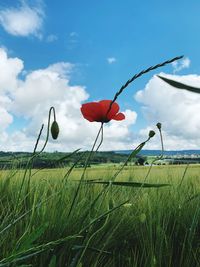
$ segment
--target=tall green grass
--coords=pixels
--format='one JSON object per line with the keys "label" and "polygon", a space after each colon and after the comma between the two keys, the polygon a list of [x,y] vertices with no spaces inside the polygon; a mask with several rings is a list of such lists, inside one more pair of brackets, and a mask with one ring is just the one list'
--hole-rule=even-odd
{"label": "tall green grass", "polygon": [[[18,207],[14,214],[18,193],[23,177],[23,171],[2,171],[0,182],[0,212],[1,216],[0,229],[0,266],[111,266],[199,266],[200,262],[199,254],[200,238],[200,181],[198,177],[199,167],[190,167],[181,185],[180,181],[184,171],[184,167],[165,167],[153,167],[147,182],[162,183],[170,183],[172,186],[161,188],[145,188],[141,190],[137,188],[111,185],[82,184],[79,191],[73,210],[69,216],[69,211],[77,186],[76,178],[81,176],[82,170],[74,170],[69,180],[63,180],[66,170],[62,169],[41,171],[32,177],[29,192],[24,185]],[[126,167],[116,181],[134,181],[141,182],[147,171],[146,167]],[[115,170],[111,169],[100,171],[92,168],[85,173],[87,178],[97,177],[109,180]]]}

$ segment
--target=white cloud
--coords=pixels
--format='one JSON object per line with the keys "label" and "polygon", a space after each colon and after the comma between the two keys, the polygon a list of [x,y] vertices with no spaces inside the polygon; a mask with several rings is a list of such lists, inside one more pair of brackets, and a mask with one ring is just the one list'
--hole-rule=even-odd
{"label": "white cloud", "polygon": [[70,73],[71,73],[74,66],[73,64],[66,62],[58,62],[60,63],[56,63],[51,65],[46,69],[49,70],[51,72],[55,73],[58,77],[65,78],[69,78]]}
{"label": "white cloud", "polygon": [[184,59],[178,61],[174,61],[172,64],[172,66],[174,70],[173,72],[175,73],[179,72],[184,69],[187,68],[189,68],[191,63],[190,59],[187,57],[186,58],[182,58]]}
{"label": "white cloud", "polygon": [[1,113],[0,120],[0,126],[1,124],[0,132],[2,133],[13,121],[13,116],[7,112],[9,111],[5,110],[7,109],[3,107],[0,107],[0,115]]}
{"label": "white cloud", "polygon": [[[61,62],[51,65],[44,69],[40,69],[29,72],[23,71],[23,61],[17,58],[9,58],[5,50],[0,49],[0,65],[2,68],[1,75],[6,79],[2,82],[0,76],[0,110],[1,136],[0,142],[1,150],[6,150],[31,151],[33,148],[42,123],[47,124],[48,112],[50,107],[54,106],[56,110],[57,120],[60,127],[60,132],[59,139],[54,142],[51,138],[46,150],[70,151],[79,148],[90,149],[100,126],[100,123],[91,123],[84,119],[80,111],[81,104],[88,99],[89,96],[84,86],[70,85],[70,74],[73,69],[73,65],[66,62]],[[105,125],[104,134],[105,145],[102,148],[106,150],[126,148],[132,143],[132,133],[130,129],[135,122],[137,115],[134,111],[125,110],[126,120],[119,122],[111,122]],[[7,131],[16,116],[19,118],[25,118],[29,122],[22,128],[16,127],[14,132]],[[45,138],[46,130],[45,128],[42,137],[43,142]]]}
{"label": "white cloud", "polygon": [[18,7],[12,7],[4,9],[0,11],[0,23],[4,29],[6,31],[10,34],[16,36],[21,36],[23,37],[31,35],[38,36],[36,37],[41,38],[41,31],[43,23],[44,16],[44,12],[42,8],[40,6],[30,7],[25,1],[21,1],[21,5]]}
{"label": "white cloud", "polygon": [[104,140],[103,144],[101,148],[103,150],[108,150],[130,149],[134,141],[133,134],[131,130],[130,131],[131,126],[135,124],[137,119],[137,113],[134,111],[128,110],[122,111],[125,115],[126,119],[122,121],[112,121],[104,127]]}
{"label": "white cloud", "polygon": [[4,135],[4,132],[9,125],[13,122],[13,117],[11,113],[9,112],[12,105],[12,99],[11,95],[17,87],[18,85],[18,74],[22,71],[23,67],[23,63],[20,59],[16,58],[8,58],[6,50],[2,48],[0,48],[0,70],[1,68],[0,77],[0,125],[1,125],[0,129],[1,135]]}
{"label": "white cloud", "polygon": [[[200,118],[199,114],[200,106],[200,95],[183,90],[177,89],[172,87],[164,82],[160,79],[158,77],[154,76],[148,83],[143,90],[138,91],[135,96],[136,100],[143,104],[143,111],[150,125],[154,125],[158,122],[162,122],[165,135],[166,136],[165,141],[167,149],[185,149],[196,148],[196,149],[200,147]],[[176,80],[180,82],[198,87],[200,87],[200,76],[196,75],[188,75],[182,76],[172,75],[168,75],[161,73],[160,75]]]}
{"label": "white cloud", "polygon": [[19,75],[23,68],[23,61],[17,58],[8,58],[6,50],[4,48],[0,48],[0,70],[1,68],[0,75],[0,92],[3,91],[15,89],[18,83],[18,79],[17,76]]}
{"label": "white cloud", "polygon": [[107,60],[108,64],[112,64],[116,62],[116,58],[114,57],[108,57]]}

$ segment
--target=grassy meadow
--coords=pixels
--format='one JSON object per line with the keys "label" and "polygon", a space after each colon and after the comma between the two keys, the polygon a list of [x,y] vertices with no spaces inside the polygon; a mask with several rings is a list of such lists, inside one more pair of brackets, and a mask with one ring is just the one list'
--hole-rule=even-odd
{"label": "grassy meadow", "polygon": [[[87,169],[83,180],[88,182],[79,182],[83,173],[83,168],[67,168],[36,170],[32,169],[22,170],[5,170],[0,172],[0,211],[1,215],[0,226],[0,266],[9,266],[62,267],[66,266],[91,267],[103,266],[108,267],[149,267],[154,266],[167,267],[174,266],[187,267],[200,266],[200,190],[199,165],[183,166],[153,166],[148,176],[149,166],[140,167],[134,166],[125,167],[117,177],[115,181],[130,182],[129,186],[121,184],[95,184],[96,181],[109,181],[120,167],[119,165],[104,165],[100,167],[92,167]],[[144,183],[152,184],[151,188],[145,188]],[[154,187],[155,184],[165,184],[161,187]],[[131,182],[140,182],[139,186],[131,183]]]}
{"label": "grassy meadow", "polygon": [[[0,170],[0,267],[89,267],[200,267],[200,180],[199,175],[200,165],[170,166],[153,166],[156,160],[162,159],[164,150],[161,128],[161,122],[156,124],[160,135],[161,147],[161,155],[152,160],[151,166],[131,166],[138,155],[145,145],[155,134],[154,130],[149,131],[148,138],[134,149],[121,164],[99,164],[103,158],[94,161],[99,165],[92,166],[92,161],[103,141],[104,136],[103,125],[113,119],[118,120],[126,119],[123,113],[118,113],[119,107],[115,100],[132,81],[150,71],[170,63],[183,57],[177,57],[142,71],[126,82],[116,94],[113,100],[105,100],[83,104],[81,110],[85,119],[90,121],[102,122],[91,150],[79,154],[79,149],[55,161],[56,165],[45,154],[45,167],[47,162],[52,166],[62,166],[62,168],[53,169],[34,169],[34,164],[42,154],[49,140],[50,130],[52,138],[56,140],[59,134],[59,127],[56,120],[55,107],[50,107],[46,138],[43,146],[38,152],[37,148],[43,131],[43,124],[40,130],[33,152],[29,155],[24,155],[23,161],[13,154],[13,167],[9,170]],[[71,160],[73,156],[77,156],[66,166],[63,160]],[[53,111],[54,120],[50,128],[50,119]],[[11,164],[5,157],[4,162]]]}

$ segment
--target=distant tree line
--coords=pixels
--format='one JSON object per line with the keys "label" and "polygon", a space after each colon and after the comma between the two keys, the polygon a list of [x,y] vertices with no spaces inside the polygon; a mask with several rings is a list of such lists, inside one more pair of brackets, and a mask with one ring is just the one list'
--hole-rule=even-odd
{"label": "distant tree line", "polygon": [[[70,166],[76,162],[77,162],[77,166],[82,167],[84,164],[89,152],[88,151],[84,152],[72,153],[54,152],[52,153],[44,152],[42,153],[34,159],[32,166],[34,168],[56,168],[66,166]],[[21,168],[26,168],[28,161],[32,155],[32,153],[26,152],[4,152],[0,151],[0,169]],[[127,159],[127,155],[123,154],[118,154],[114,152],[97,152],[92,156],[90,164],[96,165],[94,164],[111,163],[119,163],[123,162]]]}
{"label": "distant tree line", "polygon": [[[66,166],[70,166],[76,163],[76,167],[83,167],[85,163],[86,158],[88,157],[89,151],[72,153],[56,152],[43,152],[33,160],[32,164],[32,168],[57,168]],[[18,168],[22,169],[26,168],[28,160],[32,157],[32,153],[26,152],[6,152],[0,151],[0,169],[5,169]],[[123,163],[127,160],[128,154],[123,154],[112,152],[97,152],[93,154],[90,161],[90,165],[96,165],[100,164],[111,163],[116,164]],[[140,156],[140,155],[132,160],[130,164],[140,165],[144,165],[148,157]]]}

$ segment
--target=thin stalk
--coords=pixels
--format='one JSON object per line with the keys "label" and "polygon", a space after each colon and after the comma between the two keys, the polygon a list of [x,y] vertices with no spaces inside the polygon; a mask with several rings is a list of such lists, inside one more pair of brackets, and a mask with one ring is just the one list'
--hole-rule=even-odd
{"label": "thin stalk", "polygon": [[129,202],[130,201],[129,199],[125,201],[111,209],[110,209],[96,218],[94,219],[87,225],[82,229],[80,230],[78,234],[80,234],[80,235],[86,231],[88,229],[94,224],[97,222],[98,222],[104,218],[109,214],[113,212],[121,207],[125,204]]}
{"label": "thin stalk", "polygon": [[79,161],[83,158],[84,154],[82,154],[74,163],[66,173],[63,178],[62,181],[62,182],[67,181],[68,178],[70,174]]}
{"label": "thin stalk", "polygon": [[111,179],[111,181],[114,181],[116,178],[121,172],[127,164],[132,157],[132,153],[137,151],[138,150],[140,151],[144,146],[150,139],[150,136],[147,140],[138,145],[128,157],[127,159],[122,166],[114,175]]}
{"label": "thin stalk", "polygon": [[109,111],[110,111],[113,104],[117,99],[119,95],[123,92],[126,87],[128,87],[128,85],[141,76],[151,71],[164,66],[173,62],[182,58],[183,58],[183,56],[179,56],[171,59],[158,64],[150,67],[136,74],[131,78],[123,85],[121,87],[117,93],[115,95],[111,103],[107,113],[109,113]]}
{"label": "thin stalk", "polygon": [[143,183],[145,183],[151,171],[153,164],[157,161],[162,159],[164,154],[164,147],[162,133],[161,129],[159,129],[160,138],[161,144],[161,153],[158,157],[153,160],[144,179]]}
{"label": "thin stalk", "polygon": [[49,111],[48,122],[47,129],[47,133],[45,142],[42,148],[39,152],[36,152],[36,148],[38,147],[35,147],[33,152],[33,156],[37,156],[41,154],[44,150],[47,144],[49,139],[50,125],[51,112],[53,111],[54,121],[56,120],[55,108],[53,107],[51,107]]}
{"label": "thin stalk", "polygon": [[106,225],[109,219],[109,215],[110,215],[109,213],[106,217],[105,221],[102,226],[93,233],[86,242],[86,245],[84,247],[84,249],[83,249],[81,254],[78,260],[77,265],[77,267],[80,263],[90,243],[93,238],[100,232],[101,232]]}
{"label": "thin stalk", "polygon": [[101,196],[105,193],[105,195],[107,194],[109,190],[112,185],[112,180],[113,182],[116,178],[121,172],[127,164],[132,157],[133,157],[133,153],[135,152],[137,154],[150,139],[150,136],[146,141],[141,143],[141,144],[137,146],[129,156],[123,165],[114,175],[111,179],[110,183],[108,184],[110,185],[105,186],[100,192],[94,200],[88,209],[85,213],[85,215],[83,221],[86,219],[87,212],[94,207],[95,204]]}
{"label": "thin stalk", "polygon": [[179,186],[181,186],[185,178],[186,174],[187,171],[190,165],[189,162],[186,166],[183,174],[181,180],[179,184]]}
{"label": "thin stalk", "polygon": [[[98,261],[101,256],[101,255],[103,251],[109,243],[109,242],[112,238],[114,234],[118,229],[121,223],[123,222],[124,218],[122,215],[118,220],[118,221],[115,227],[113,229],[113,226],[109,233],[109,237],[107,238],[105,242],[103,242],[103,245],[99,254],[97,255],[94,267],[97,267],[98,265]],[[104,237],[105,236],[102,236],[102,240]]]}
{"label": "thin stalk", "polygon": [[91,151],[89,153],[88,157],[86,159],[84,169],[81,176],[78,186],[76,191],[71,205],[69,211],[68,215],[69,217],[71,213],[75,204],[76,200],[77,199],[80,188],[85,175],[86,170],[88,166],[89,161],[91,157],[97,142],[100,134],[102,130],[103,126],[103,123],[102,123],[100,128],[98,132],[92,147]]}
{"label": "thin stalk", "polygon": [[103,124],[102,122],[101,133],[101,139],[99,144],[95,151],[96,153],[98,151],[103,142]]}
{"label": "thin stalk", "polygon": [[41,137],[42,132],[44,127],[44,124],[42,124],[38,137],[33,151],[33,154],[35,154],[39,141]]}
{"label": "thin stalk", "polygon": [[18,207],[19,201],[21,194],[25,181],[28,170],[29,172],[29,176],[31,176],[31,168],[30,164],[33,162],[34,158],[41,154],[44,150],[47,144],[49,137],[50,123],[51,113],[53,110],[54,120],[56,119],[55,110],[55,108],[53,107],[51,107],[49,111],[48,121],[47,132],[46,139],[44,144],[42,148],[39,152],[36,152],[37,147],[40,139],[41,138],[41,134],[43,129],[43,126],[41,129],[38,136],[34,149],[33,153],[31,157],[28,161],[26,167],[23,177],[21,185],[19,191],[18,195],[14,212],[14,216],[13,219],[15,217],[16,211]]}
{"label": "thin stalk", "polygon": [[141,186],[138,191],[136,195],[136,197],[139,196],[140,192],[141,192],[142,188],[146,181],[151,171],[153,164],[158,160],[162,159],[164,154],[164,146],[162,134],[161,128],[159,128],[160,139],[161,143],[161,149],[162,149],[161,153],[157,158],[153,160],[144,179],[141,185]]}

